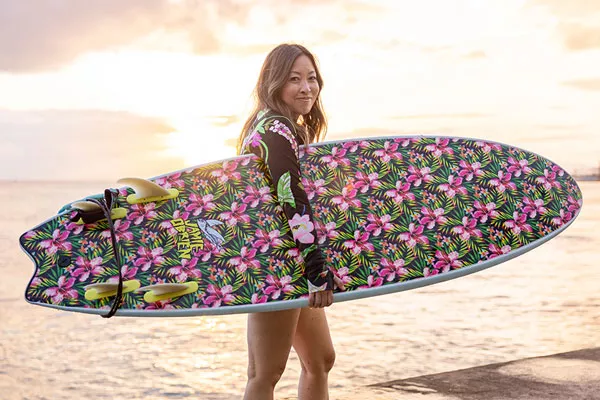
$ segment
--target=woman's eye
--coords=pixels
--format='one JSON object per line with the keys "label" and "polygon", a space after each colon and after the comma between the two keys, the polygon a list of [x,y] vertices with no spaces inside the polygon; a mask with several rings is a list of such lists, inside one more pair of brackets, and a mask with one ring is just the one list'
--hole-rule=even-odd
{"label": "woman's eye", "polygon": [[316,81],[316,76],[311,76],[309,79],[309,80],[314,81]]}
{"label": "woman's eye", "polygon": [[290,81],[295,82],[299,81],[299,78],[297,77],[292,77],[291,76]]}

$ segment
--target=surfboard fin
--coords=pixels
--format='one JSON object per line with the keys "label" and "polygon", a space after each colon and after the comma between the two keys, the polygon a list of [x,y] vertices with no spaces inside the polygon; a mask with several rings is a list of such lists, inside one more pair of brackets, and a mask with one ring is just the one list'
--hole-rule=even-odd
{"label": "surfboard fin", "polygon": [[[102,211],[101,207],[98,205],[89,201],[78,201],[70,204],[71,208],[82,211],[88,213],[97,213],[101,215]],[[126,208],[112,208],[111,211],[111,217],[113,220],[125,218],[127,214]],[[76,223],[81,225],[85,223],[83,218],[79,218]],[[97,220],[106,219],[101,216]]]}
{"label": "surfboard fin", "polygon": [[146,179],[128,177],[130,178],[123,178],[117,181],[117,183],[123,184],[132,188],[135,193],[128,196],[126,201],[130,204],[136,204],[160,201],[176,198],[179,194],[179,192],[176,188],[166,189],[151,181]]}
{"label": "surfboard fin", "polygon": [[[118,282],[106,282],[104,283],[98,283],[92,284],[85,286],[85,298],[88,300],[96,300],[108,297],[114,296],[117,294]],[[140,282],[137,280],[129,280],[123,282],[123,289],[122,293],[132,292],[140,287]]]}
{"label": "surfboard fin", "polygon": [[136,290],[139,291],[145,291],[144,300],[148,303],[153,303],[159,301],[166,300],[182,296],[186,294],[195,293],[198,289],[198,283],[194,281],[182,283],[168,283],[156,284],[142,287]]}

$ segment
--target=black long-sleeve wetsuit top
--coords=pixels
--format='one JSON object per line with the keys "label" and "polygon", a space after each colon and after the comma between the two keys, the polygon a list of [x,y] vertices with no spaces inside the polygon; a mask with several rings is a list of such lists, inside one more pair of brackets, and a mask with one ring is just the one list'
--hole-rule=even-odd
{"label": "black long-sleeve wetsuit top", "polygon": [[246,154],[252,153],[263,159],[267,167],[277,194],[278,202],[282,207],[287,218],[296,244],[302,255],[305,263],[305,274],[308,281],[308,289],[309,293],[333,289],[332,273],[325,267],[325,260],[319,246],[311,207],[306,193],[301,183],[298,155],[298,146],[303,144],[301,137],[297,135],[295,125],[288,119],[269,110],[264,110],[259,113],[251,131],[247,135],[243,142],[241,153]]}

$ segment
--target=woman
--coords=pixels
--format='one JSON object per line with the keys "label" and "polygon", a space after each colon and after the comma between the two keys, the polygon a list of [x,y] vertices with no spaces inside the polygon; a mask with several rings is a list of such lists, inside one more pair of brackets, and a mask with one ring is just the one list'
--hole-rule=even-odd
{"label": "woman", "polygon": [[333,303],[333,286],[344,289],[342,283],[326,268],[321,250],[317,243],[312,212],[306,193],[300,183],[300,171],[298,161],[298,146],[320,140],[326,132],[326,119],[319,95],[323,82],[313,55],[304,46],[284,44],[278,46],[269,53],[262,67],[255,90],[256,106],[244,126],[238,142],[238,153],[243,154],[253,153],[264,159],[281,205],[287,218],[296,244],[304,257],[309,297],[309,308],[249,314],[247,332],[249,353],[248,380],[245,395],[246,400],[272,399],[275,386],[285,369],[291,346],[296,350],[301,362],[301,373],[298,391],[298,399],[328,399],[327,381],[329,372],[334,365],[335,354],[324,309]]}

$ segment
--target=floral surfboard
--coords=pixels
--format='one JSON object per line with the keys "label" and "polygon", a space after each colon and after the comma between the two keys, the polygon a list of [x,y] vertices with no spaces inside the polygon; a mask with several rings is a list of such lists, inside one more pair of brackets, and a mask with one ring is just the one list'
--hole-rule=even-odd
{"label": "floral surfboard", "polygon": [[[330,269],[345,283],[346,291],[334,293],[336,302],[407,290],[466,275],[509,260],[553,238],[574,221],[582,205],[582,196],[576,181],[559,166],[541,156],[507,145],[474,139],[417,136],[357,139],[317,144],[301,149],[302,184],[310,199],[316,223],[304,228],[317,236]],[[171,194],[165,197],[144,197],[130,204],[136,193],[129,185],[120,188],[112,211],[116,244],[113,248],[106,218],[89,224],[77,219],[72,206],[20,236],[20,245],[35,263],[35,272],[24,294],[30,303],[71,311],[105,314],[113,301],[120,270],[124,283],[122,301],[117,316],[181,316],[259,312],[307,306],[307,283],[303,273],[303,263],[261,159],[250,155],[202,165],[150,179]],[[114,251],[120,255],[121,265],[116,265]]]}

